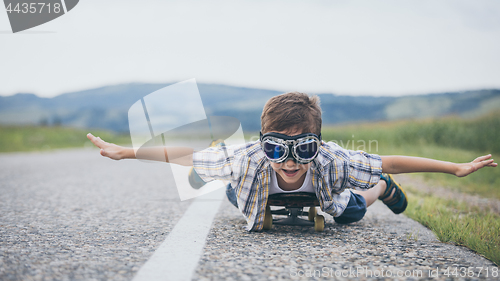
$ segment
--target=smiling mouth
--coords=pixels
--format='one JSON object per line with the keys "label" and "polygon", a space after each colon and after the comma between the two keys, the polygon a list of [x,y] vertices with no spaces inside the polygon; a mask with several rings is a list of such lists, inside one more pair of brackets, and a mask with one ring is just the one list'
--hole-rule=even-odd
{"label": "smiling mouth", "polygon": [[286,176],[291,177],[295,176],[298,172],[300,170],[296,169],[298,170],[288,170],[282,169],[282,170]]}

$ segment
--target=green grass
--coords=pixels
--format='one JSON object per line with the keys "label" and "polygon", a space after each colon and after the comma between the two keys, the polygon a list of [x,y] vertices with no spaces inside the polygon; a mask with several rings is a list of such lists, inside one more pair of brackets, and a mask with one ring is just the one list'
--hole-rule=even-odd
{"label": "green grass", "polygon": [[[463,143],[448,143],[445,137],[434,138],[422,136],[416,137],[410,141],[401,141],[403,135],[412,127],[422,131],[426,131],[426,126],[434,126],[433,122],[425,121],[416,122],[408,121],[393,122],[375,123],[324,128],[322,133],[324,141],[334,141],[345,148],[365,151],[382,155],[405,155],[431,158],[446,161],[461,163],[469,162],[480,156],[492,153],[493,159],[500,160],[500,152],[493,144],[492,139],[479,137],[476,139],[477,143],[473,148],[463,149]],[[452,188],[462,192],[500,199],[500,169],[487,167],[464,178],[458,178],[452,175],[435,173],[423,173],[419,175],[427,181],[431,181],[435,184]],[[471,120],[462,120],[455,118],[450,118],[436,121],[442,125],[448,122],[457,127],[465,127],[484,128],[482,121],[489,125],[496,123],[491,121],[493,114],[482,118]],[[444,136],[453,135],[450,131],[442,131]],[[500,135],[494,140],[500,144]],[[500,121],[500,113],[495,117]],[[489,128],[493,131],[500,131],[497,129]],[[434,143],[433,139],[439,140]]]}
{"label": "green grass", "polygon": [[[478,195],[483,197],[500,199],[500,170],[497,168],[486,167],[468,176],[460,178],[453,175],[438,173],[419,173],[415,174],[424,179],[427,183],[445,187],[461,192]],[[482,155],[487,152],[469,151],[462,149],[450,147],[445,147],[434,145],[424,145],[420,146],[410,145],[388,149],[388,153],[380,153],[383,155],[405,155],[423,157],[459,163],[469,162]],[[493,157],[497,159],[496,161],[500,160],[500,155],[493,154]]]}
{"label": "green grass", "polygon": [[413,188],[409,188],[409,204],[407,209],[404,214],[430,228],[442,242],[453,242],[467,247],[486,257],[496,264],[500,266],[500,216],[494,213],[481,211],[465,204],[454,201],[436,197],[429,194],[418,193],[418,189]]}
{"label": "green grass", "polygon": [[36,151],[40,151],[54,149],[79,147],[90,146],[92,145],[86,137],[87,133],[91,132],[109,142],[124,144],[130,144],[130,137],[127,135],[118,135],[107,131],[99,130],[88,130],[60,127],[21,126],[0,126],[0,152]]}
{"label": "green grass", "polygon": [[375,140],[379,142],[379,147],[385,149],[389,147],[393,147],[413,145],[419,146],[432,144],[437,146],[459,148],[472,151],[483,152],[500,153],[500,113],[495,113],[474,119],[463,119],[456,117],[449,117],[435,120],[383,122],[370,124],[364,124],[336,127],[325,128],[322,133],[324,140],[335,140],[345,145],[348,144],[351,150],[353,141],[356,149],[364,144],[369,149],[369,140]]}
{"label": "green grass", "polygon": [[[382,155],[403,155],[424,157],[453,162],[470,162],[479,156],[491,153],[496,160],[500,160],[500,112],[471,120],[465,120],[454,117],[436,120],[384,122],[369,124],[359,124],[324,128],[322,133],[324,141],[334,141],[345,148],[365,151]],[[414,187],[409,189],[409,205],[404,214],[431,229],[441,242],[453,242],[467,247],[486,257],[500,266],[500,216],[494,213],[473,208],[465,204],[428,194],[424,194]],[[483,197],[500,199],[500,169],[487,167],[464,178],[459,178],[452,175],[435,173],[423,173],[415,175],[424,179],[429,186],[442,186],[461,192],[478,195]]]}

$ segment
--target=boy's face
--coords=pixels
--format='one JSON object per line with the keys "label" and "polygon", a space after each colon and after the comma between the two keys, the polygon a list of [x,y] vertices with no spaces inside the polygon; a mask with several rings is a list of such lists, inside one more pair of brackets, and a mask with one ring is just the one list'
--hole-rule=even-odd
{"label": "boy's face", "polygon": [[[270,162],[271,166],[278,176],[278,181],[281,187],[284,187],[280,184],[284,183],[288,185],[298,185],[297,189],[301,186],[305,178],[306,171],[312,166],[312,162],[307,164],[300,164],[296,162],[292,159],[289,159],[282,163],[278,163]],[[290,131],[281,131],[276,133],[284,134],[290,136],[294,136],[302,133],[301,131],[294,130]]]}

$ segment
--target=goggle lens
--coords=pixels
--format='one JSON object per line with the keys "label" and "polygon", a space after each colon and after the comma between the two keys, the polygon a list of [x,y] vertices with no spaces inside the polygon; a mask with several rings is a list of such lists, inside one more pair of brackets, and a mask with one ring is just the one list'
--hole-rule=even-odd
{"label": "goggle lens", "polygon": [[296,146],[295,151],[295,155],[296,153],[297,157],[301,158],[305,160],[313,159],[316,155],[318,150],[318,147],[317,142],[313,141],[314,140],[310,140],[308,141],[300,144]]}
{"label": "goggle lens", "polygon": [[286,154],[286,150],[285,146],[282,145],[268,140],[264,142],[264,151],[266,155],[269,159],[273,159],[275,160],[279,159],[285,155]]}

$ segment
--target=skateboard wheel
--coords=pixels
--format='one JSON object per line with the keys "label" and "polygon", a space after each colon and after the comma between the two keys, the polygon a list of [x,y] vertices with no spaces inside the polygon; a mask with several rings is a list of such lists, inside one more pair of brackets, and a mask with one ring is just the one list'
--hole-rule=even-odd
{"label": "skateboard wheel", "polygon": [[266,230],[270,230],[272,227],[272,215],[271,211],[270,206],[266,206],[266,208],[264,220],[264,224],[263,229]]}
{"label": "skateboard wheel", "polygon": [[316,232],[322,232],[324,229],[325,224],[324,219],[325,218],[321,215],[318,215],[314,217],[314,228]]}
{"label": "skateboard wheel", "polygon": [[317,212],[315,206],[311,206],[310,208],[309,206],[308,215],[308,220],[312,222],[313,222],[315,217],[317,214]]}

